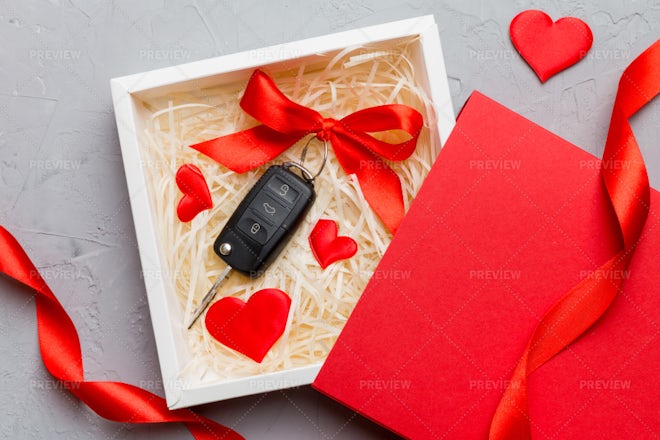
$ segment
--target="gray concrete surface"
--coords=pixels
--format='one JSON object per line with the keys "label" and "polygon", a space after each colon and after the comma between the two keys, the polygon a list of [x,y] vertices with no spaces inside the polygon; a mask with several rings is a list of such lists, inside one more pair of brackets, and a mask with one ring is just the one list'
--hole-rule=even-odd
{"label": "gray concrete surface", "polygon": [[[460,108],[472,90],[477,89],[600,157],[618,78],[624,66],[660,35],[660,1],[472,1],[388,0],[194,1],[18,0],[0,3],[0,223],[14,233],[30,254],[75,322],[80,334],[87,378],[121,380],[162,393],[155,350],[113,114],[108,80],[112,77],[356,27],[432,13],[438,21],[456,110]],[[188,437],[182,426],[133,426],[104,421],[56,385],[44,369],[38,351],[33,296],[13,282],[0,281],[0,439],[135,439],[153,436],[163,440]],[[306,387],[203,406],[200,412],[239,431],[249,439],[394,438],[388,432]],[[541,7],[553,16],[575,15],[589,22],[596,38],[588,58],[542,85],[513,50],[508,37],[508,23],[518,11]],[[657,142],[660,123],[660,104],[658,100],[634,119],[634,127],[650,170],[652,185],[660,188],[660,149]]]}

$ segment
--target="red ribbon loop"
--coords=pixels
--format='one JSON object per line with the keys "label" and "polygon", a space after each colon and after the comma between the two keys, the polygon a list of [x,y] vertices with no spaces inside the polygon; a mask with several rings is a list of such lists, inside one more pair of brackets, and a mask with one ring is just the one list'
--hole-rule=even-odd
{"label": "red ribbon loop", "polygon": [[[250,78],[240,104],[244,111],[263,124],[255,127],[190,146],[236,172],[242,173],[260,166],[276,157],[304,136],[313,133],[322,141],[329,141],[341,166],[347,174],[355,174],[366,200],[391,232],[395,232],[404,216],[403,196],[399,178],[383,160],[400,161],[409,157],[414,151],[423,123],[422,115],[416,110],[408,106],[396,104],[378,106],[361,110],[340,119],[326,118],[316,111],[291,101],[277,87],[272,79],[260,70],[256,70]],[[368,134],[389,130],[403,130],[411,136],[410,140],[393,144],[379,140]]]}
{"label": "red ribbon loop", "polygon": [[531,426],[528,410],[526,379],[529,375],[575,340],[605,313],[621,287],[623,278],[610,275],[626,269],[642,232],[649,212],[650,192],[648,177],[642,156],[628,121],[631,116],[660,93],[660,40],[658,40],[631,63],[622,75],[613,109],[611,121],[602,162],[624,161],[625,167],[601,167],[601,174],[619,222],[624,244],[619,252],[562,297],[542,318],[533,333],[497,408],[490,427],[490,440],[531,440]]}

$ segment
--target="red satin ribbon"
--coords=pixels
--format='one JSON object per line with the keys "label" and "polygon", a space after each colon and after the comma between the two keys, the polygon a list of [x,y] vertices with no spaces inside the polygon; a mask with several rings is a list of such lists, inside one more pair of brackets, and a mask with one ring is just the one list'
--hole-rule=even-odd
{"label": "red satin ribbon", "polygon": [[171,411],[167,408],[165,400],[158,396],[135,386],[117,382],[85,381],[84,376],[80,344],[77,332],[72,321],[43,279],[17,240],[4,228],[0,225],[0,272],[31,288],[36,291],[36,309],[40,351],[46,368],[66,388],[84,402],[99,415],[110,420],[126,423],[162,423],[183,422],[197,440],[239,440],[244,438],[234,431],[211,420],[184,409]]}
{"label": "red satin ribbon", "polygon": [[642,156],[628,121],[631,116],[660,93],[660,39],[631,63],[622,76],[615,101],[608,135],[602,161],[622,161],[626,167],[601,167],[601,174],[619,222],[623,239],[623,248],[607,262],[573,288],[544,315],[533,333],[498,406],[491,424],[489,439],[494,440],[518,440],[531,439],[530,421],[528,411],[526,378],[538,368],[571,343],[593,324],[609,307],[621,286],[623,278],[609,275],[626,269],[642,231],[649,211],[650,197],[649,181]]}
{"label": "red satin ribbon", "polygon": [[[408,158],[414,151],[423,123],[422,115],[411,107],[397,104],[385,105],[360,110],[341,119],[325,118],[316,111],[293,102],[280,91],[271,78],[257,69],[250,78],[240,104],[243,110],[263,124],[249,129],[190,146],[212,158],[233,171],[241,173],[260,166],[273,159],[307,134],[314,133],[319,140],[331,142],[338,161],[347,174],[355,174],[366,200],[391,232],[395,232],[404,216],[403,197],[399,178],[383,160],[399,161]],[[397,144],[392,144],[375,139],[369,133],[396,129],[402,130],[411,135],[411,139]]]}

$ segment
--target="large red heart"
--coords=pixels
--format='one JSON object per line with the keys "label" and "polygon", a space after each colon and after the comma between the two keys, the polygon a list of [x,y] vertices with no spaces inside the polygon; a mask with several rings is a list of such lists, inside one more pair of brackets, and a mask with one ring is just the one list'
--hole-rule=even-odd
{"label": "large red heart", "polygon": [[323,269],[334,262],[352,257],[357,252],[358,248],[357,243],[351,238],[347,236],[338,236],[338,231],[336,221],[325,219],[320,219],[315,226],[308,238],[313,254]]}
{"label": "large red heart", "polygon": [[261,362],[269,350],[280,337],[284,331],[291,303],[290,297],[283,291],[276,289],[263,289],[253,294],[246,303],[235,297],[226,297],[214,303],[209,309],[205,318],[205,325],[210,334],[221,343],[249,357],[257,362]]}
{"label": "large red heart", "polygon": [[203,176],[199,168],[191,164],[184,164],[177,171],[175,180],[179,188],[184,194],[177,206],[177,215],[180,221],[185,222],[191,221],[198,213],[204,210],[212,208],[213,205],[209,189]]}
{"label": "large red heart", "polygon": [[529,10],[519,13],[510,23],[510,37],[517,50],[534,71],[543,83],[557,73],[576,63],[586,55],[592,45],[593,35],[588,25],[583,21],[574,17],[564,17],[553,23],[552,19],[542,11],[534,10]]}

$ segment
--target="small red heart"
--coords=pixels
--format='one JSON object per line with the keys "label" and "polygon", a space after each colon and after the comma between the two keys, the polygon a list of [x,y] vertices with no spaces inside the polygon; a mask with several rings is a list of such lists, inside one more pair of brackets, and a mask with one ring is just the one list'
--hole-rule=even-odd
{"label": "small red heart", "polygon": [[529,10],[519,13],[510,23],[510,37],[513,44],[523,58],[534,71],[543,83],[557,73],[575,64],[585,56],[593,44],[593,35],[588,25],[583,21],[574,17],[564,17],[553,23],[552,19],[544,12],[536,10]]}
{"label": "small red heart", "polygon": [[351,237],[345,236],[338,236],[338,231],[336,221],[325,219],[320,219],[315,226],[308,238],[312,252],[319,264],[324,269],[331,264],[336,261],[349,258],[356,254],[358,247],[356,242]]}
{"label": "small red heart", "polygon": [[210,192],[203,175],[197,166],[190,164],[184,164],[178,169],[175,179],[178,187],[184,194],[177,206],[177,215],[180,221],[185,222],[190,222],[199,212],[209,209],[213,206]]}
{"label": "small red heart", "polygon": [[246,302],[234,297],[226,297],[214,303],[209,309],[205,318],[205,325],[210,334],[221,343],[243,354],[260,363],[273,345],[280,337],[284,331],[291,303],[290,297],[284,292],[278,289],[263,289],[253,294]]}

